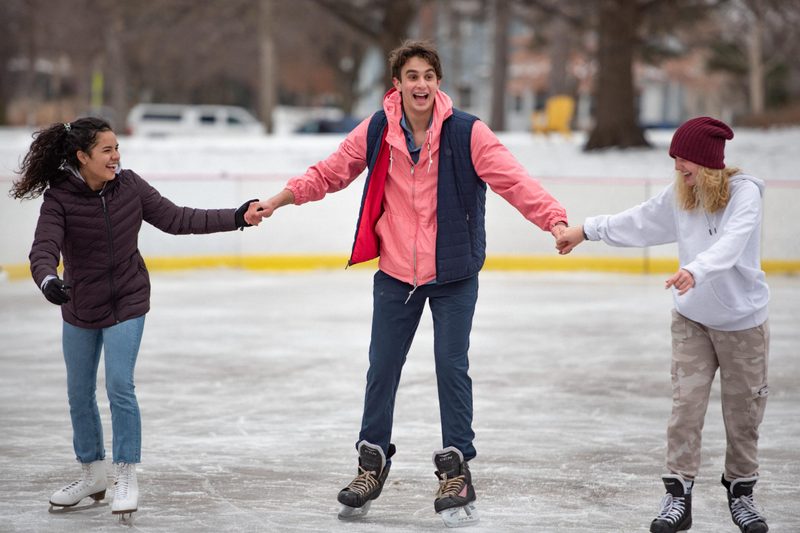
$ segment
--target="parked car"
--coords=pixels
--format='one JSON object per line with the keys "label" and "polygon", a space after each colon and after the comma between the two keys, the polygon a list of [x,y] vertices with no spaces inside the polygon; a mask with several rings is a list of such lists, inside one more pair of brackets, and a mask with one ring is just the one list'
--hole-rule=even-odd
{"label": "parked car", "polygon": [[350,116],[345,116],[337,119],[331,119],[323,118],[310,120],[304,123],[294,131],[298,133],[348,133],[354,129],[360,122],[357,118]]}
{"label": "parked car", "polygon": [[265,131],[264,125],[245,109],[237,106],[205,105],[160,104],[147,103],[134,106],[127,117],[126,132],[131,135],[144,136],[160,136],[183,135],[193,136],[212,135],[262,135]]}

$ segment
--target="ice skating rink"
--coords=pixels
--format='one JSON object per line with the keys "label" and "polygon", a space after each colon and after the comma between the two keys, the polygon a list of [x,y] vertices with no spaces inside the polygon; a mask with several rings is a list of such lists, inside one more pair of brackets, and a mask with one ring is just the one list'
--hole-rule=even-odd
{"label": "ice skating rink", "polygon": [[[426,311],[406,365],[398,395],[393,439],[398,449],[386,487],[363,523],[338,522],[336,492],[355,475],[357,437],[367,363],[371,307],[371,271],[355,269],[292,274],[215,270],[152,274],[153,298],[137,368],[137,389],[143,420],[143,459],[139,469],[140,503],[131,530],[162,532],[337,531],[444,531],[432,507],[437,484],[430,454],[441,445],[432,349],[431,319]],[[478,457],[471,463],[482,522],[466,531],[607,532],[646,532],[664,491],[660,481],[665,450],[665,430],[671,404],[669,327],[671,300],[662,276],[562,273],[483,273],[472,339],[471,358]],[[0,283],[0,532],[89,532],[121,530],[108,505],[62,514],[48,514],[48,497],[78,472],[72,451],[58,308],[47,303],[30,280]],[[774,533],[800,532],[800,279],[772,276],[770,396],[761,432],[761,477],[755,493]],[[734,532],[720,480],[725,449],[717,381],[711,398],[704,435],[702,468],[694,493],[694,533]],[[98,392],[110,460],[111,446],[110,415],[101,377]]]}

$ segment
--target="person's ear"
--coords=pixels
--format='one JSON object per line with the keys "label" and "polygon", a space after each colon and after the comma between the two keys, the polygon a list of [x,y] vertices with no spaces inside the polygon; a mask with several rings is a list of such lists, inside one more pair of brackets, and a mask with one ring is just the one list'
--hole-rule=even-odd
{"label": "person's ear", "polygon": [[399,79],[395,77],[393,77],[392,80],[393,85],[395,89],[399,92],[400,90],[401,83]]}
{"label": "person's ear", "polygon": [[77,158],[81,165],[86,165],[89,159],[89,157],[87,153],[79,149],[76,153]]}

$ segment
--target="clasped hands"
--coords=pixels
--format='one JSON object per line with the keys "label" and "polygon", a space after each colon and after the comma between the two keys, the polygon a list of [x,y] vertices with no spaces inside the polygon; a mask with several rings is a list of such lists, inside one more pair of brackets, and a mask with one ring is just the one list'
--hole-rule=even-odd
{"label": "clasped hands", "polygon": [[244,216],[247,223],[253,226],[258,226],[264,218],[269,218],[273,214],[275,210],[282,206],[294,203],[295,198],[293,193],[289,189],[285,189],[267,200],[251,203]]}

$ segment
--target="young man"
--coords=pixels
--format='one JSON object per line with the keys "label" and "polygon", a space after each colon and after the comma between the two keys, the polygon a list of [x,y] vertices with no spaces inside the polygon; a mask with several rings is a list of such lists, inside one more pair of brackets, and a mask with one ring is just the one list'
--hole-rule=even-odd
{"label": "young man", "polygon": [[357,477],[339,493],[338,500],[343,506],[340,519],[364,515],[383,488],[395,448],[390,444],[394,403],[402,368],[427,300],[434,321],[434,350],[442,430],[442,448],[432,456],[441,485],[434,506],[449,526],[477,519],[472,502],[476,499],[468,463],[476,454],[472,424],[472,388],[468,370],[469,339],[478,290],[478,275],[485,258],[485,196],[487,184],[522,213],[525,218],[559,238],[568,224],[565,210],[522,167],[485,124],[470,115],[454,109],[450,98],[439,89],[443,73],[437,51],[426,42],[408,41],[392,52],[389,59],[394,87],[384,97],[383,110],[362,122],[327,159],[309,168],[304,175],[289,180],[285,189],[270,199],[253,205],[245,217],[253,225],[282,206],[317,200],[350,184],[365,168],[369,168],[350,264],[381,256],[375,277],[372,330],[363,417],[358,442],[359,464]]}

